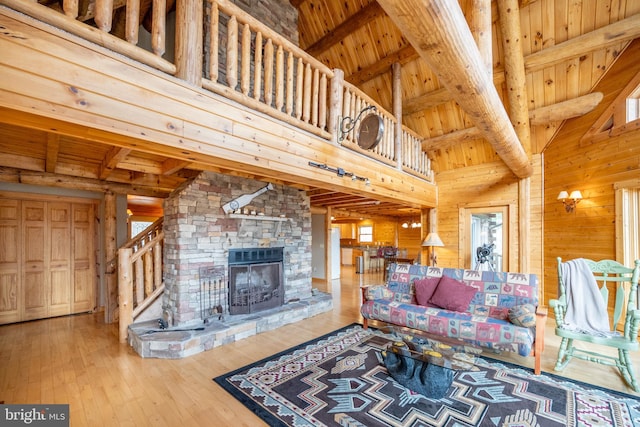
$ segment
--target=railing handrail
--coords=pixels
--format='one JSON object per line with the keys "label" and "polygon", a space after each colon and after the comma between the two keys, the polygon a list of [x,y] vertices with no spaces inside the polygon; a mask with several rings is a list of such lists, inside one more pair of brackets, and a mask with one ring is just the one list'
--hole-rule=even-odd
{"label": "railing handrail", "polygon": [[158,219],[148,226],[142,231],[135,236],[124,244],[121,246],[124,248],[135,248],[139,246],[145,239],[152,235],[157,235],[162,232],[163,222],[164,217],[159,217]]}
{"label": "railing handrail", "polygon": [[[236,83],[237,74],[226,85],[214,79],[207,79],[205,69],[199,69],[202,78],[195,79],[195,84],[287,123],[310,132],[332,143],[337,140],[336,134],[340,133],[340,120],[346,107],[331,99],[335,91],[331,83],[337,75],[334,71],[293,43],[228,0],[207,0],[213,12],[227,14],[237,32],[234,39],[226,40],[227,53],[231,55],[227,65],[232,74],[239,73],[242,81]],[[360,89],[340,78],[335,88],[340,88],[341,97],[346,93],[351,94],[356,101],[375,106],[389,131],[377,148],[370,150],[361,150],[352,137],[353,131],[344,146],[387,165],[433,181],[433,175],[428,158],[417,151],[420,136],[400,123],[394,116]],[[191,82],[177,69],[183,67],[161,58],[161,42],[156,43],[154,53],[134,44],[136,38],[127,33],[124,40],[36,2],[17,0],[0,0],[0,4],[61,29],[79,37],[174,76],[178,75]],[[259,63],[262,53],[256,52],[252,33],[269,41],[269,57],[265,64]],[[217,43],[221,41],[221,29],[215,34],[210,33],[215,28],[212,22],[202,35],[203,41],[208,36]],[[395,129],[399,124],[402,128],[403,139],[410,142],[396,143]],[[202,12],[198,12],[195,20],[184,25],[204,25]],[[249,70],[256,62],[265,68],[263,81],[259,70]],[[156,22],[158,27],[156,37],[164,38],[164,25]],[[245,64],[240,69],[233,59],[247,60]],[[154,23],[165,14],[154,12]],[[246,95],[251,85],[255,88],[253,96]],[[107,11],[101,9],[101,16],[109,18]],[[111,3],[100,1],[103,9]],[[178,37],[176,32],[176,42],[187,42]],[[403,153],[403,145],[411,151]],[[65,12],[70,14],[64,1]],[[112,24],[108,22],[102,28]],[[261,92],[265,99],[260,99]]]}

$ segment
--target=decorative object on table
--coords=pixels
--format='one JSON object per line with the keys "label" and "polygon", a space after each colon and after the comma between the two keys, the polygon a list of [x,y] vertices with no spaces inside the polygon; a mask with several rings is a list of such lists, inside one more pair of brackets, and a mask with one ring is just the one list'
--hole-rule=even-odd
{"label": "decorative object on table", "polygon": [[392,378],[412,391],[433,399],[439,399],[445,396],[453,381],[455,370],[479,371],[475,366],[476,356],[481,353],[481,348],[466,345],[462,342],[434,336],[407,328],[395,327],[381,327],[382,331],[398,337],[386,350],[381,352],[383,363]]}
{"label": "decorative object on table", "polygon": [[[638,336],[640,325],[640,310],[638,310],[637,291],[640,278],[640,260],[636,260],[632,269],[612,260],[596,261],[580,258],[564,262],[558,256],[557,261],[559,292],[559,298],[550,300],[549,305],[554,311],[556,323],[555,333],[562,338],[555,367],[556,371],[562,371],[573,357],[605,365],[617,367],[625,380],[636,392],[640,392],[640,384],[636,378],[629,351],[640,351]],[[611,318],[608,303],[610,290],[615,291],[612,295],[615,305]],[[611,349],[615,349],[616,356],[612,356]],[[579,346],[574,345],[576,341],[581,342]]]}
{"label": "decorative object on table", "polygon": [[587,425],[631,427],[640,419],[640,410],[637,397],[546,374],[537,377],[528,369],[480,357],[476,362],[479,371],[457,371],[445,397],[438,400],[411,391],[394,380],[379,360],[380,353],[395,338],[380,331],[364,330],[357,324],[345,328],[213,379],[267,424],[274,427],[309,425],[317,426],[356,425],[369,427],[394,425],[471,426],[519,426],[562,427],[569,425]]}

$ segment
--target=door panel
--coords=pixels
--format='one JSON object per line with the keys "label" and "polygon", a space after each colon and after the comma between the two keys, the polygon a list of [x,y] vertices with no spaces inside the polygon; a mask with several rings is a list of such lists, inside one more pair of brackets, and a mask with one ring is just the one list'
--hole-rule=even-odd
{"label": "door panel", "polygon": [[51,316],[71,314],[71,247],[70,220],[71,216],[69,203],[49,203],[48,207],[49,229],[48,227],[50,245],[48,274],[49,274],[50,295],[49,314]]}
{"label": "door panel", "polygon": [[20,317],[19,309],[20,305],[18,300],[19,294],[18,289],[21,259],[20,248],[20,242],[21,234],[19,230],[20,222],[20,209],[19,202],[15,200],[0,199],[0,324],[18,321]]}
{"label": "door panel", "polygon": [[73,256],[73,288],[72,311],[74,313],[92,310],[95,308],[94,286],[93,286],[95,274],[94,249],[94,242],[93,238],[94,234],[93,219],[94,215],[94,206],[86,204],[73,204],[73,248],[72,252]]}
{"label": "door panel", "polygon": [[23,217],[24,241],[23,252],[24,256],[22,292],[24,304],[23,320],[28,320],[46,317],[48,313],[48,304],[47,297],[49,289],[49,284],[45,272],[45,267],[48,262],[47,256],[48,252],[47,248],[49,241],[45,238],[46,230],[46,206],[44,202],[22,201]]}

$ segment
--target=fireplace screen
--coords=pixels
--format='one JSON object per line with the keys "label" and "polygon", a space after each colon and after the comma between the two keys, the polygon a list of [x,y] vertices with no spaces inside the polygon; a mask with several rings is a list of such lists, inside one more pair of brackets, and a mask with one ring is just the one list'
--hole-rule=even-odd
{"label": "fireplace screen", "polygon": [[246,249],[239,251],[230,252],[229,265],[229,314],[247,314],[277,307],[283,304],[284,296],[282,275],[282,248],[274,249]]}

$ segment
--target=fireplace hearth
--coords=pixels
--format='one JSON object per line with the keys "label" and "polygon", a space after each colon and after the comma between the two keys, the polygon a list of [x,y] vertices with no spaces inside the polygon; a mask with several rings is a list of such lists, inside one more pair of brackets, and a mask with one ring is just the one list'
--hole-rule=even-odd
{"label": "fireplace hearth", "polygon": [[229,250],[228,266],[229,270],[229,314],[249,314],[281,306],[284,301],[283,266],[283,247],[277,248],[261,248],[233,249]]}

